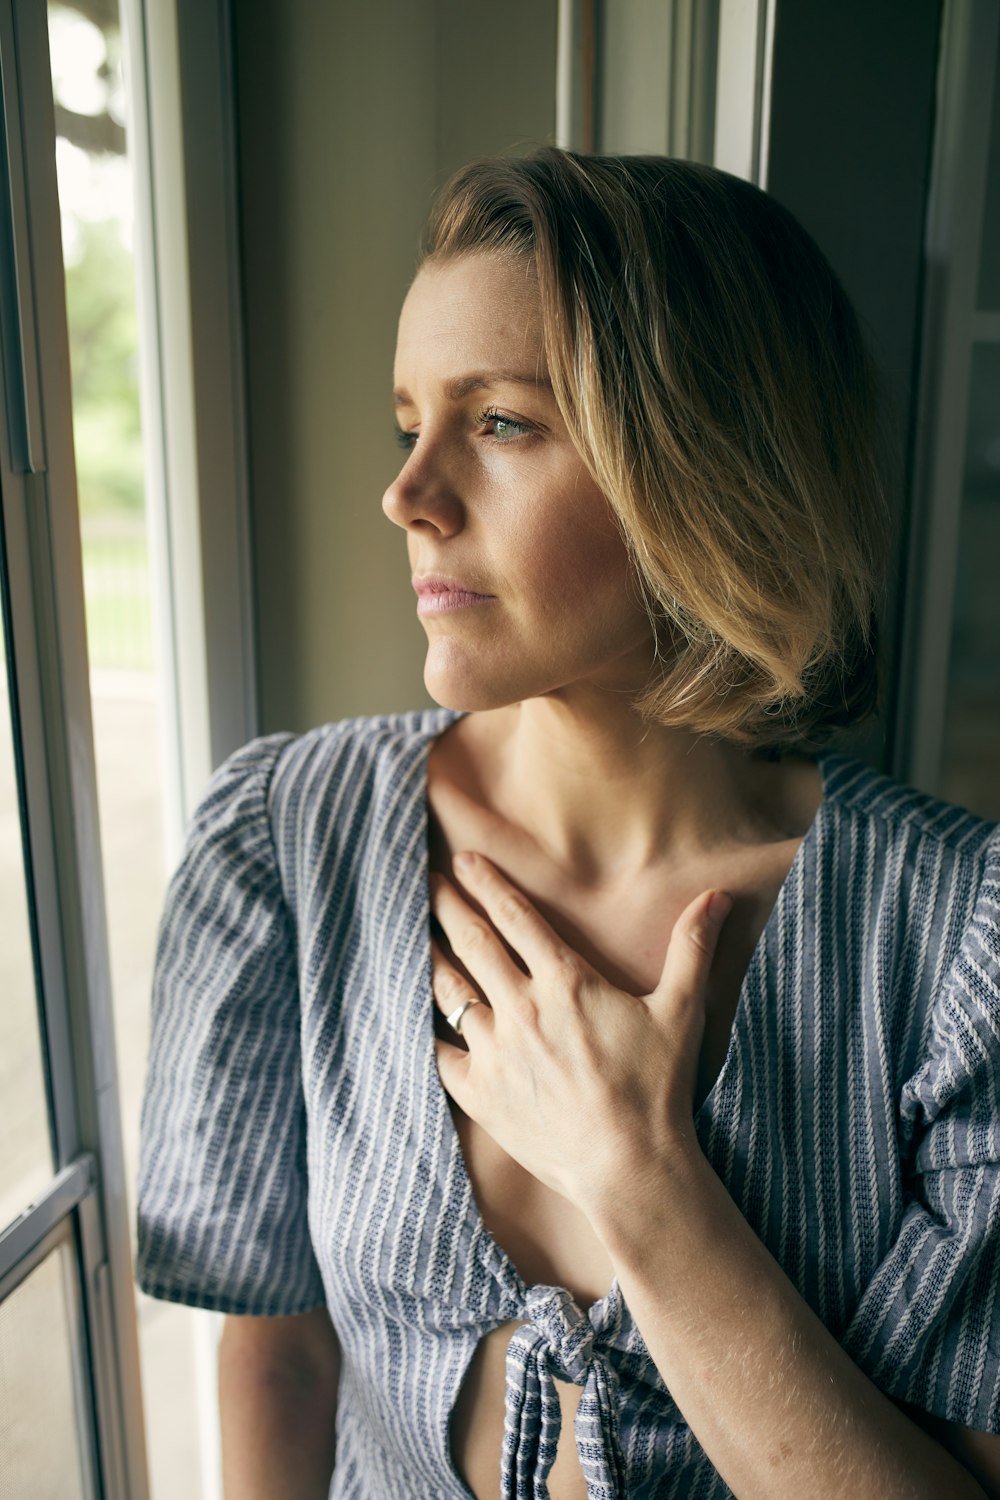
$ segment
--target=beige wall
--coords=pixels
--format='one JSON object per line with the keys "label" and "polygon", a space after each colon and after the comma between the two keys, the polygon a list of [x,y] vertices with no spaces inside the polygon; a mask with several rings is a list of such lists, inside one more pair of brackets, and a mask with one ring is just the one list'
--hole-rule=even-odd
{"label": "beige wall", "polygon": [[556,0],[512,0],[496,18],[457,0],[366,0],[320,5],[311,0],[261,0],[234,8],[253,527],[262,729],[301,729],[332,718],[408,708],[427,702],[421,679],[423,633],[416,621],[403,536],[381,516],[380,499],[398,464],[388,398],[396,317],[413,268],[417,236],[434,186],[465,159],[550,138],[554,127]]}

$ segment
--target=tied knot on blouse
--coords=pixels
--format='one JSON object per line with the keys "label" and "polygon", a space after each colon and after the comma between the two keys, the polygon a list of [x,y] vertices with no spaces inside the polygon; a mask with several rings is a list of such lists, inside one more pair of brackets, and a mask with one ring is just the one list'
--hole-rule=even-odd
{"label": "tied knot on blouse", "polygon": [[[503,1495],[521,1500],[544,1498],[562,1412],[553,1386],[567,1377],[581,1394],[573,1431],[590,1498],[717,1500],[729,1493],[660,1379],[619,1288],[585,1314],[561,1288],[527,1287],[482,1223],[434,1059],[427,903],[427,758],[430,745],[460,716],[446,710],[342,723],[252,742],[219,768],[197,811],[161,920],[140,1150],[136,1277],[147,1294],[235,1315],[288,1316],[326,1305],[345,1354],[337,1415],[336,1500],[398,1500],[404,1494],[470,1500],[447,1451],[454,1382],[479,1339],[502,1323],[527,1321],[508,1342]],[[977,1431],[1000,1432],[1000,829],[883,776],[856,760],[832,754],[821,757],[826,798],[801,846],[746,972],[723,1072],[696,1118],[701,1147],[754,1232],[866,1375],[888,1394]]]}
{"label": "tied knot on blouse", "polygon": [[547,1478],[556,1455],[561,1426],[561,1408],[553,1377],[584,1387],[573,1426],[576,1446],[587,1485],[588,1500],[625,1500],[625,1471],[620,1445],[618,1376],[595,1340],[602,1329],[590,1320],[602,1317],[603,1304],[595,1304],[588,1318],[564,1287],[532,1286],[526,1291],[524,1315],[529,1320],[515,1331],[508,1347],[506,1365],[507,1390],[501,1478],[501,1500],[549,1500]]}

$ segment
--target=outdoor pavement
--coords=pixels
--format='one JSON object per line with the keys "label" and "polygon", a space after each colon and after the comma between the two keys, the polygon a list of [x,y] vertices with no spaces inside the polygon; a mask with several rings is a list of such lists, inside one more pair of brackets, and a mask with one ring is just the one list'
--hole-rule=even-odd
{"label": "outdoor pavement", "polygon": [[[159,746],[153,678],[140,674],[95,674],[93,704],[122,1121],[129,1187],[129,1215],[133,1226],[139,1114],[148,1042],[150,977],[158,918],[166,881],[160,786]],[[51,1172],[30,948],[28,942],[23,873],[5,685],[0,673],[0,950],[0,1218],[7,1223],[47,1181]],[[136,1294],[152,1500],[215,1500],[202,1489],[197,1392],[212,1384],[197,1367],[194,1330],[209,1317]],[[30,1431],[34,1413],[27,1409],[19,1422],[11,1406],[21,1392],[28,1407],[33,1383],[27,1377],[4,1390],[6,1425]]]}
{"label": "outdoor pavement", "polygon": [[[134,1191],[138,1162],[138,1124],[148,1045],[150,981],[158,920],[166,884],[159,739],[153,678],[137,674],[94,674],[94,727],[111,960],[120,1094],[129,1191],[130,1222],[134,1225]],[[203,1500],[199,1455],[198,1386],[193,1337],[196,1324],[207,1316],[178,1306],[157,1301],[136,1292],[152,1500]]]}

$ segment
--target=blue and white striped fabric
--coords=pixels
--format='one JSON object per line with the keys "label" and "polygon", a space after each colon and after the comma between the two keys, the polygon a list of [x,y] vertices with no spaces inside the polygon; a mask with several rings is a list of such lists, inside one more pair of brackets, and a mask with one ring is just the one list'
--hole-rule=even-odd
{"label": "blue and white striped fabric", "polygon": [[[574,1432],[592,1500],[705,1500],[728,1495],[663,1385],[618,1289],[584,1310],[561,1288],[527,1285],[482,1224],[435,1062],[430,974],[425,764],[430,744],[457,716],[438,710],[261,739],[234,755],[212,780],[170,890],[159,943],[150,1062],[142,1117],[138,1281],[150,1294],[235,1314],[290,1314],[326,1304],[343,1345],[333,1500],[469,1500],[449,1452],[449,1417],[475,1346],[492,1327],[519,1320],[509,1351],[501,1495],[507,1500],[543,1500],[560,1421],[552,1374],[584,1386]],[[1000,831],[839,756],[821,758],[825,795],[759,942],[743,985],[725,1065],[696,1122],[703,1147],[743,1213],[813,1308],[875,1382],[891,1394],[974,1428],[1000,1432]]]}

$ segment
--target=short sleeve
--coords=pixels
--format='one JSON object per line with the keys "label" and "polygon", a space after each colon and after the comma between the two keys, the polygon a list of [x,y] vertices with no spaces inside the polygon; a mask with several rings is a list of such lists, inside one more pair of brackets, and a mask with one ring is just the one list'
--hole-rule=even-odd
{"label": "short sleeve", "polygon": [[1000,1432],[1000,832],[991,839],[971,921],[934,1008],[927,1057],[902,1090],[901,1127],[912,1143],[913,1172],[900,1234],[866,1290],[844,1337],[845,1347],[883,1390],[938,1416],[980,1431]]}
{"label": "short sleeve", "polygon": [[230,758],[214,776],[193,820],[179,867],[170,885],[160,926],[153,987],[150,1051],[141,1116],[136,1279],[149,1295],[228,1313],[288,1315],[321,1305],[326,1301],[308,1230],[305,1124],[301,1071],[299,1002],[294,928],[283,897],[267,805],[270,777],[289,735],[257,740]]}

